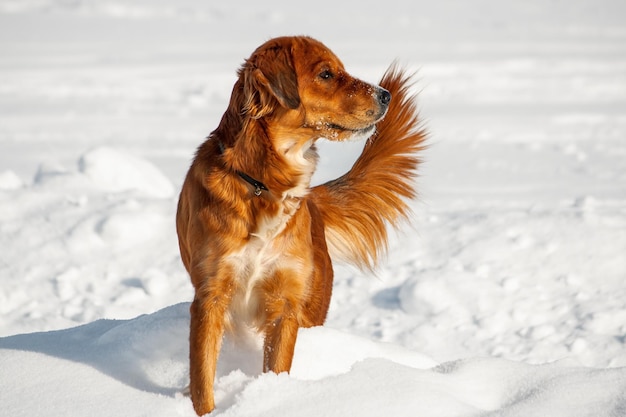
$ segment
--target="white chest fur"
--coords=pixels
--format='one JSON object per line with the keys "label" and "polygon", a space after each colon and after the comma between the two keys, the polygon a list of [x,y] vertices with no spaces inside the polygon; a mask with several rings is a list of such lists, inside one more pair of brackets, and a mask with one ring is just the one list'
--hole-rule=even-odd
{"label": "white chest fur", "polygon": [[234,268],[235,280],[237,287],[233,296],[228,313],[228,321],[232,330],[240,336],[246,335],[250,329],[258,327],[260,302],[259,295],[255,289],[263,279],[271,275],[276,268],[289,262],[285,257],[284,239],[281,235],[288,223],[300,206],[300,199],[292,198],[287,198],[280,203],[282,207],[277,215],[270,217],[264,217],[259,219],[257,228],[254,232],[245,246],[239,251],[230,255],[228,260]]}

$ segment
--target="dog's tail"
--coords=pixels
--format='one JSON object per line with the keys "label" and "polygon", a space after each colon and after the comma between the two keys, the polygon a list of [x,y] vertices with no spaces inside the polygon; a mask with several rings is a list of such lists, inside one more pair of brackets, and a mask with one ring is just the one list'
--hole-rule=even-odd
{"label": "dog's tail", "polygon": [[412,78],[394,64],[383,75],[380,85],[391,93],[392,97],[386,117],[377,124],[377,131],[367,142],[362,153],[349,172],[338,178],[313,188],[311,195],[321,212],[325,225],[326,238],[331,256],[351,263],[362,269],[373,269],[379,257],[387,248],[387,224],[397,227],[400,221],[408,216],[410,212],[406,200],[416,197],[414,182],[420,160],[418,153],[423,150],[426,134],[420,125],[414,95],[410,91]]}

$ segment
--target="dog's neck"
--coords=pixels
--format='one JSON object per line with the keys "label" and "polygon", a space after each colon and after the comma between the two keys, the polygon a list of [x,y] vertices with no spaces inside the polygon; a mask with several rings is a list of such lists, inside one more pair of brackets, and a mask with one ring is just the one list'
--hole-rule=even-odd
{"label": "dog's neck", "polygon": [[310,140],[303,143],[291,140],[281,142],[278,151],[289,165],[299,171],[299,177],[296,185],[284,193],[286,197],[292,197],[301,198],[308,194],[310,183],[318,161],[318,155],[314,140]]}
{"label": "dog's neck", "polygon": [[[290,198],[301,198],[308,194],[311,179],[317,164],[318,156],[314,141],[310,140],[303,143],[293,140],[278,141],[278,149],[274,149],[272,153],[277,154],[285,168],[278,171],[274,178],[264,178],[263,181],[239,169],[234,169],[235,173],[243,180],[253,187],[255,196],[259,197],[264,193],[272,194],[277,200],[284,200]],[[226,145],[219,139],[217,143],[221,156],[226,152]],[[268,162],[259,157],[259,163],[265,164]],[[256,168],[256,171],[267,172],[267,170]],[[279,165],[274,162],[273,166]]]}
{"label": "dog's neck", "polygon": [[[236,169],[236,173],[244,180],[254,187],[254,195],[258,197],[262,194],[263,191],[270,191],[262,182],[257,180],[243,172]],[[225,150],[225,146],[221,140],[218,140],[218,146],[221,154],[223,155]]]}

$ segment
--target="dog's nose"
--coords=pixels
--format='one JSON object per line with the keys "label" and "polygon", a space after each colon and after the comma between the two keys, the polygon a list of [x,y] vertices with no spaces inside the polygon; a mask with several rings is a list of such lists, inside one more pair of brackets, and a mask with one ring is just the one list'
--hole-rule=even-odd
{"label": "dog's nose", "polygon": [[391,95],[390,92],[382,88],[381,88],[378,95],[379,102],[383,105],[387,106],[389,103],[391,99]]}

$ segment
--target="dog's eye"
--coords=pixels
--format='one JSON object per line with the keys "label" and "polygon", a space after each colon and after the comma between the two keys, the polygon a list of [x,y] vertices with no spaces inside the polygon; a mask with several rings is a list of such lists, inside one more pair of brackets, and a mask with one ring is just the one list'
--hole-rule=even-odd
{"label": "dog's eye", "polygon": [[324,70],[319,74],[319,78],[324,79],[322,80],[327,80],[332,78],[333,76],[332,72],[329,70]]}

